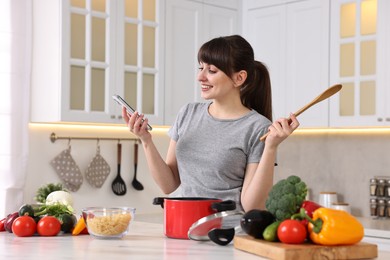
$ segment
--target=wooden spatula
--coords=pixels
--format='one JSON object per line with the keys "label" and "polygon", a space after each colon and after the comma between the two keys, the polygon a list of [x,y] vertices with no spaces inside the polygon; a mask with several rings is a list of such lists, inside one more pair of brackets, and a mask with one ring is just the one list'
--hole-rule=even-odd
{"label": "wooden spatula", "polygon": [[[341,90],[342,86],[341,84],[337,84],[332,86],[323,92],[309,103],[294,113],[296,117],[302,113],[312,106],[330,97],[335,94]],[[265,140],[269,133],[269,132],[265,134],[260,138],[260,141],[264,141]],[[290,123],[290,118],[289,121]]]}

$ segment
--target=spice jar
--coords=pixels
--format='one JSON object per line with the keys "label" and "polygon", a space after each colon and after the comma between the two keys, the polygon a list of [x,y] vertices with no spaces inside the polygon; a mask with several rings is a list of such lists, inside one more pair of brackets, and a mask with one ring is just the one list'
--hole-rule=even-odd
{"label": "spice jar", "polygon": [[384,194],[388,197],[390,197],[390,180],[389,178],[386,182],[386,194]]}
{"label": "spice jar", "polygon": [[385,179],[379,179],[378,182],[376,195],[379,197],[384,197],[385,195],[385,185],[386,187]]}
{"label": "spice jar", "polygon": [[371,178],[370,181],[370,196],[376,196],[377,190],[377,179],[375,178]]}
{"label": "spice jar", "polygon": [[390,200],[387,200],[386,215],[388,217],[390,217]]}
{"label": "spice jar", "polygon": [[370,214],[371,216],[375,216],[379,215],[377,213],[378,202],[377,204],[377,199],[370,199]]}
{"label": "spice jar", "polygon": [[380,217],[385,217],[386,215],[386,203],[384,199],[379,199],[378,201],[377,216]]}

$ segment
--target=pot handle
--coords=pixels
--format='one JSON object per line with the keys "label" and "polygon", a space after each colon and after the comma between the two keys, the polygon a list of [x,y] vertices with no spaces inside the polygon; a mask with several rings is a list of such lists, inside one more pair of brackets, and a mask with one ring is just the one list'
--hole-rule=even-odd
{"label": "pot handle", "polygon": [[157,197],[153,199],[153,205],[160,205],[162,209],[163,207],[164,209],[164,200],[167,198],[163,197]]}
{"label": "pot handle", "polygon": [[211,208],[218,212],[233,210],[237,209],[236,208],[236,204],[235,201],[231,200],[227,200],[225,201],[212,203]]}
{"label": "pot handle", "polygon": [[216,244],[224,246],[229,244],[233,239],[235,234],[235,229],[233,228],[230,228],[226,229],[213,229],[208,232],[208,237],[209,237],[211,241],[215,242]]}

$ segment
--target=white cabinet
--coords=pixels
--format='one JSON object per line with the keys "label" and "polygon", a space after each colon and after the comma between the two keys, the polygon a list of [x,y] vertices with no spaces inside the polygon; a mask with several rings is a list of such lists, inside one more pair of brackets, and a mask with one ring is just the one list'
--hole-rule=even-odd
{"label": "white cabinet", "polygon": [[[274,119],[288,116],[290,112],[294,112],[312,100],[329,86],[329,0],[308,0],[265,7],[263,1],[258,2],[260,6],[256,7],[256,1],[249,1],[243,11],[248,14],[243,16],[244,29],[243,34],[253,46],[256,59],[266,64],[270,72],[272,88]],[[328,127],[328,101],[323,101],[302,114],[299,119],[302,127]]]}
{"label": "white cabinet", "polygon": [[163,124],[162,70],[163,60],[159,59],[163,47],[160,43],[164,40],[163,29],[160,23],[163,10],[160,5],[164,1],[144,1],[140,0],[130,1],[121,0],[83,1],[55,0],[33,0],[33,51],[31,102],[31,122],[77,122],[100,123],[123,123],[121,116],[121,108],[110,98],[114,94],[120,94],[136,109],[145,114],[153,124]]}
{"label": "white cabinet", "polygon": [[214,5],[209,5],[207,1],[167,0],[165,8],[166,17],[165,24],[166,29],[165,48],[165,55],[166,59],[165,68],[165,124],[172,124],[180,108],[188,102],[197,101],[201,101],[200,92],[200,88],[196,78],[198,69],[197,53],[201,45],[208,40],[215,37],[235,34],[239,32],[237,1],[218,1],[214,4],[227,4],[223,7]]}
{"label": "white cabinet", "polygon": [[338,96],[331,101],[330,126],[390,126],[390,93],[389,89],[390,79],[389,67],[390,63],[390,16],[390,2],[385,0],[372,0],[368,1],[356,0],[339,0],[332,1],[331,16],[331,65],[330,77],[332,81],[338,81],[343,84],[343,88]]}

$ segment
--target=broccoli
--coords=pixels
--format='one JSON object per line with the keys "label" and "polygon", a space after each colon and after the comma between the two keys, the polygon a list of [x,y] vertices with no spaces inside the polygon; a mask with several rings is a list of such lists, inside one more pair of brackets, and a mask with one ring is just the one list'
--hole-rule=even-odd
{"label": "broccoli", "polygon": [[306,197],[307,193],[307,186],[298,176],[292,175],[287,178],[288,179],[283,179],[277,182],[271,189],[268,195],[266,202],[266,209],[270,212],[275,216],[276,220],[281,221],[289,218],[300,209],[301,206]]}

